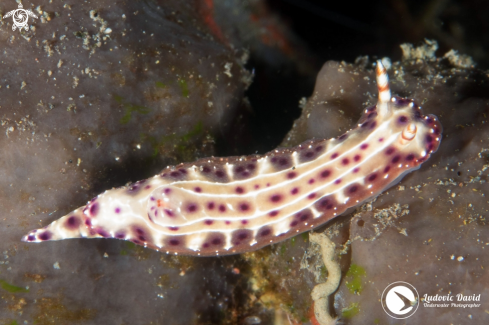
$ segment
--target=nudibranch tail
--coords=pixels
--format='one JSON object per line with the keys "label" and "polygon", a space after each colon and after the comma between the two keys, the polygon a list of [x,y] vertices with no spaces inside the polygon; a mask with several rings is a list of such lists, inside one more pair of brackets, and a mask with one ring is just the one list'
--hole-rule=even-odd
{"label": "nudibranch tail", "polygon": [[379,97],[377,105],[366,109],[357,126],[339,137],[327,140],[310,140],[294,148],[276,149],[264,155],[220,158],[208,158],[167,168],[154,177],[100,194],[84,206],[41,229],[32,231],[22,239],[28,242],[38,242],[71,238],[113,238],[126,240],[169,253],[204,256],[233,254],[254,250],[283,240],[321,225],[351,208],[389,188],[407,173],[416,169],[434,153],[440,146],[442,127],[434,115],[425,116],[413,100],[396,97],[391,98],[386,71],[380,60],[377,64],[377,78]]}

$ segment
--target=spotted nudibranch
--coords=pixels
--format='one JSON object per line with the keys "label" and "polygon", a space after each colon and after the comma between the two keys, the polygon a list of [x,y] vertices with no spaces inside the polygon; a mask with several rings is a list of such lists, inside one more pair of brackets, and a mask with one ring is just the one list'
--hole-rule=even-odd
{"label": "spotted nudibranch", "polygon": [[32,231],[21,239],[27,242],[39,242],[72,238],[114,238],[128,240],[140,245],[169,253],[206,256],[234,254],[254,250],[319,226],[395,184],[407,173],[420,167],[440,145],[442,128],[434,115],[423,116],[420,108],[411,100],[391,96],[386,70],[379,60],[376,71],[379,96],[377,105],[366,109],[357,126],[343,135],[329,140],[310,140],[294,148],[276,149],[264,155],[254,155],[242,157],[208,158],[167,168],[154,177],[134,183],[130,186],[109,190],[99,195],[83,206],[43,228]]}

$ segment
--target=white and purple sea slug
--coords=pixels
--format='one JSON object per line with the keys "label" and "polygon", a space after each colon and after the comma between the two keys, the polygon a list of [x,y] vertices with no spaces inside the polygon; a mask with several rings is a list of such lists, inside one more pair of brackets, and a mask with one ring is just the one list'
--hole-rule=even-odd
{"label": "white and purple sea slug", "polygon": [[75,238],[114,238],[128,240],[140,245],[169,253],[206,256],[232,254],[255,250],[319,226],[395,184],[407,173],[416,169],[438,149],[441,139],[441,125],[434,115],[423,116],[419,107],[411,100],[391,96],[385,69],[379,60],[376,73],[379,96],[377,105],[366,109],[357,126],[338,138],[326,140],[311,140],[293,148],[277,149],[263,155],[253,155],[244,157],[208,158],[167,168],[154,177],[123,187],[107,191],[99,195],[83,206],[43,228],[32,231],[21,240],[28,242],[37,242]]}

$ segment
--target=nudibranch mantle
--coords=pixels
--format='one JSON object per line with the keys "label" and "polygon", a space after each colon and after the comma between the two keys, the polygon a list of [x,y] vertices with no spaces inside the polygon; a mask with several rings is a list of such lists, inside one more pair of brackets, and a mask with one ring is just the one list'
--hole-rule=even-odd
{"label": "nudibranch mantle", "polygon": [[310,140],[294,148],[276,149],[264,155],[204,159],[167,168],[154,177],[100,194],[85,205],[41,229],[33,230],[21,239],[27,242],[37,242],[75,238],[114,238],[128,240],[140,245],[169,253],[205,256],[234,254],[254,250],[319,226],[395,184],[407,173],[416,169],[438,149],[441,139],[442,126],[434,115],[424,116],[413,100],[391,97],[386,70],[378,60],[376,72],[379,95],[377,105],[366,109],[356,127],[339,137],[327,140]]}

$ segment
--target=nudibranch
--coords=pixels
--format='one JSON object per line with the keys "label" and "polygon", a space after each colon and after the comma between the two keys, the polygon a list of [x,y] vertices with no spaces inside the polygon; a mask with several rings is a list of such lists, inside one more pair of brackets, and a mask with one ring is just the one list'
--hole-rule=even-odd
{"label": "nudibranch", "polygon": [[310,140],[294,148],[276,149],[264,155],[220,158],[214,157],[166,168],[158,175],[131,185],[106,191],[79,208],[41,229],[33,230],[21,239],[27,242],[39,242],[72,238],[118,238],[168,253],[204,256],[232,254],[255,250],[317,227],[395,184],[407,173],[416,169],[438,149],[441,139],[442,126],[434,115],[424,116],[419,106],[410,99],[391,97],[386,70],[378,60],[376,72],[379,95],[377,104],[365,110],[357,126],[339,137],[327,140]]}

